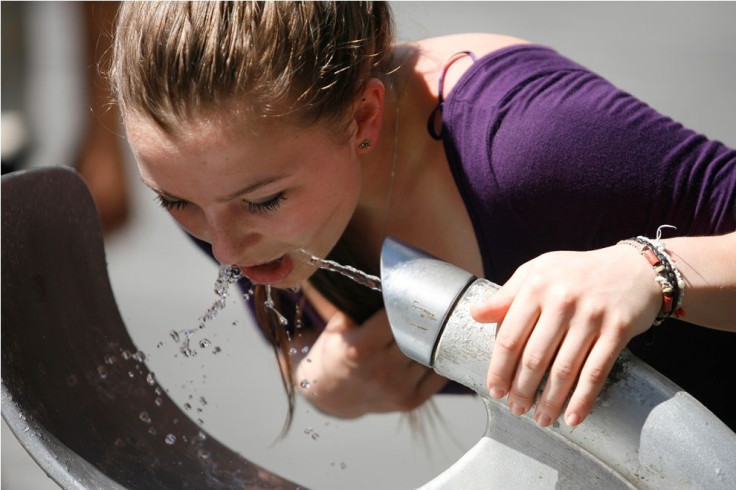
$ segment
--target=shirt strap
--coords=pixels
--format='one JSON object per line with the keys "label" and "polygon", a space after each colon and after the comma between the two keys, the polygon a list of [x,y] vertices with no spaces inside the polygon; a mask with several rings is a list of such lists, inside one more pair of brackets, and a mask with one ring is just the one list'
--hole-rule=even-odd
{"label": "shirt strap", "polygon": [[[442,137],[442,126],[441,117],[444,101],[444,85],[446,73],[453,64],[460,59],[466,56],[470,56],[474,63],[477,59],[476,55],[470,51],[461,51],[452,55],[443,68],[438,81],[438,103],[431,113],[427,122],[427,129],[431,137],[436,140],[440,140]],[[437,128],[438,117],[439,115],[439,131]]]}

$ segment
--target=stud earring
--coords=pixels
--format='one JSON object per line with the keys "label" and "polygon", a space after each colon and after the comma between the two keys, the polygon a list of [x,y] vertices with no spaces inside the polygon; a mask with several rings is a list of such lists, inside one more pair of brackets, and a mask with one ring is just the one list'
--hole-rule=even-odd
{"label": "stud earring", "polygon": [[368,139],[361,141],[358,147],[359,149],[363,150],[368,149],[371,145],[371,143]]}

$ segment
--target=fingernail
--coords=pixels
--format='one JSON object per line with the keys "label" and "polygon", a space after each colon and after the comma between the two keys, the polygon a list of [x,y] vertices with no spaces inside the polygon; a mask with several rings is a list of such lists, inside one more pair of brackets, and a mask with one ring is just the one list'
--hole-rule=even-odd
{"label": "fingernail", "polygon": [[518,404],[512,403],[510,406],[511,411],[513,414],[518,416],[524,414],[526,411],[524,407]]}
{"label": "fingernail", "polygon": [[501,399],[504,395],[504,391],[496,387],[491,387],[489,390],[489,395],[495,399]]}
{"label": "fingernail", "polygon": [[565,418],[565,421],[568,426],[573,427],[577,425],[581,422],[581,420],[580,416],[576,413],[570,413],[572,414],[568,414]]}
{"label": "fingernail", "polygon": [[535,418],[537,423],[540,427],[545,427],[549,425],[551,421],[551,418],[547,415],[543,413],[538,413]]}

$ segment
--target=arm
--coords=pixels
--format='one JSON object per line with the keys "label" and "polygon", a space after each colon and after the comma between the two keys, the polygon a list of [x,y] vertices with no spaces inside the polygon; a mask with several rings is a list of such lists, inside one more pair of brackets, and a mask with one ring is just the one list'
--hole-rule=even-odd
{"label": "arm", "polygon": [[[565,412],[565,420],[571,427],[579,424],[589,413],[617,356],[631,338],[647,330],[654,320],[661,306],[662,294],[660,286],[654,282],[655,272],[635,249],[625,244],[588,252],[556,252],[545,254],[521,266],[500,291],[485,303],[473,308],[473,317],[480,322],[500,322],[500,327],[488,374],[489,391],[496,399],[508,395],[508,402],[513,414],[523,414],[531,408],[543,375],[549,371],[547,383],[537,402],[535,417],[539,425],[546,426],[558,417],[568,396],[572,393]],[[683,303],[687,321],[714,328],[736,331],[736,232],[721,236],[675,238],[665,242],[686,282],[686,292]]]}

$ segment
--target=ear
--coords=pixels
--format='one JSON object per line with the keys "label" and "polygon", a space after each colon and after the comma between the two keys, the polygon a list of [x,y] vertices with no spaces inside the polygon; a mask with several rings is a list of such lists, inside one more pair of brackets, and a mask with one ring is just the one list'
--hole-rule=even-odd
{"label": "ear", "polygon": [[373,149],[379,141],[382,125],[384,104],[385,88],[384,84],[377,78],[372,78],[367,81],[366,86],[362,93],[355,102],[354,119],[357,128],[353,137],[353,144],[359,154],[367,153]]}

